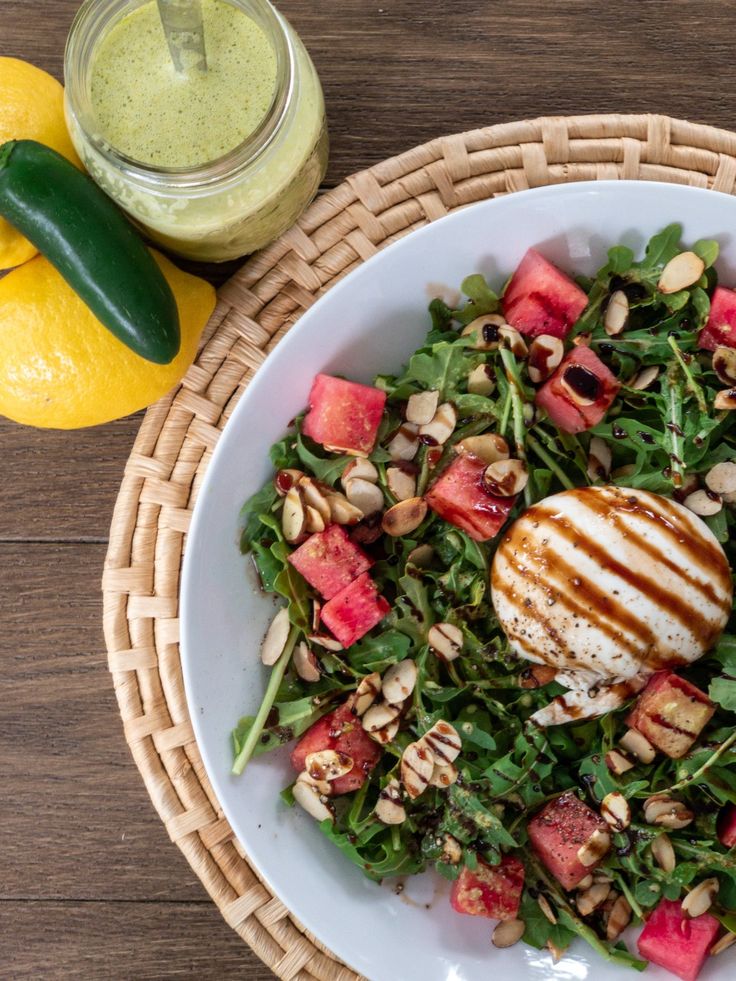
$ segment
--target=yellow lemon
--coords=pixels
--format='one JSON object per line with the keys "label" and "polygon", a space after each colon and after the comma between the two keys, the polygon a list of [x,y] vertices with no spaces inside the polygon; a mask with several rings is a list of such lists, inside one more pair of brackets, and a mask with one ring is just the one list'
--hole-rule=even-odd
{"label": "yellow lemon", "polygon": [[20,423],[46,428],[71,429],[100,424],[136,411],[162,397],[182,378],[195,356],[200,336],[215,306],[215,290],[206,281],[179,270],[163,256],[153,253],[172,289],[178,305],[181,327],[181,348],[175,359],[168,365],[151,364],[133,352],[104,327],[45,258],[40,255],[0,279],[0,413]]}
{"label": "yellow lemon", "polygon": [[[0,57],[0,144],[12,139],[32,139],[51,147],[81,168],[81,163],[74,149],[65,124],[63,104],[63,87],[57,80],[44,71],[24,61],[7,57]],[[0,271],[21,264],[37,254],[37,249],[4,219],[0,217]]]}

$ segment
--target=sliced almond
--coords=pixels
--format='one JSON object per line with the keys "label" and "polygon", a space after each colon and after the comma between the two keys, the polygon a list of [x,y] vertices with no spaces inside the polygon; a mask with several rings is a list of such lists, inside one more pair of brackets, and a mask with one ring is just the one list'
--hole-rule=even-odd
{"label": "sliced almond", "polygon": [[271,666],[278,661],[285,648],[291,627],[287,607],[282,607],[276,614],[270,624],[264,637],[261,649],[261,660],[264,665]]}
{"label": "sliced almond", "polygon": [[337,524],[346,525],[356,524],[364,518],[363,512],[357,507],[351,503],[341,494],[337,492],[330,492],[326,497],[330,508],[331,520]]}
{"label": "sliced almond", "polygon": [[321,609],[322,603],[316,599],[312,603],[312,618],[311,623],[312,629],[315,633],[319,630]]}
{"label": "sliced almond", "polygon": [[331,749],[327,749],[308,754],[305,761],[305,770],[314,780],[331,782],[348,773],[354,768],[354,760],[346,754]]}
{"label": "sliced almond", "polygon": [[611,471],[612,459],[612,452],[608,443],[599,437],[593,437],[590,442],[587,467],[587,475],[591,481],[599,480],[606,481]]}
{"label": "sliced almond", "polygon": [[501,435],[490,433],[467,437],[454,445],[455,452],[462,454],[469,453],[489,465],[501,460],[507,460],[510,455],[509,445]]}
{"label": "sliced almond", "polygon": [[590,888],[582,892],[577,893],[576,898],[576,906],[581,916],[586,917],[590,915],[605,902],[611,890],[610,883],[594,883]]}
{"label": "sliced almond", "polygon": [[606,310],[604,318],[604,331],[610,336],[616,336],[625,330],[629,315],[629,303],[626,294],[621,290],[616,290],[611,295]]}
{"label": "sliced almond", "polygon": [[411,659],[405,659],[389,667],[384,675],[382,683],[382,691],[384,699],[391,704],[399,704],[409,697],[413,691],[417,680],[417,669],[416,662]]}
{"label": "sliced almond", "polygon": [[664,795],[655,795],[644,801],[644,816],[647,823],[676,830],[686,827],[693,821],[694,815],[683,802],[672,799]]}
{"label": "sliced almond", "polygon": [[628,757],[621,752],[614,749],[605,754],[605,762],[608,769],[615,775],[621,775],[634,767],[634,764]]}
{"label": "sliced almond", "polygon": [[382,510],[384,505],[383,494],[379,486],[363,478],[355,477],[347,481],[345,487],[347,500],[361,512],[363,517],[367,517]]}
{"label": "sliced almond", "polygon": [[382,745],[386,745],[390,743],[395,739],[400,727],[400,720],[397,718],[384,727],[368,733],[371,739]]}
{"label": "sliced almond", "polygon": [[727,932],[711,947],[709,952],[711,956],[717,956],[735,944],[736,944],[736,933]]}
{"label": "sliced almond", "polygon": [[402,800],[399,782],[393,777],[379,793],[379,797],[374,812],[377,818],[386,825],[397,825],[403,823],[406,819],[406,812]]}
{"label": "sliced almond", "polygon": [[732,462],[722,462],[715,465],[707,474],[705,478],[705,482],[708,489],[718,495],[725,496],[736,493],[736,463]]}
{"label": "sliced almond", "polygon": [[391,704],[384,702],[373,704],[363,715],[361,720],[363,728],[368,732],[372,733],[384,728],[397,719],[401,711],[401,705]]}
{"label": "sliced almond", "polygon": [[314,508],[306,504],[305,510],[306,518],[306,531],[310,533],[319,533],[325,530],[326,524],[321,514]]}
{"label": "sliced almond", "polygon": [[492,942],[494,946],[499,949],[503,949],[511,947],[521,940],[526,929],[526,925],[524,921],[520,919],[513,919],[499,922],[494,929],[492,935]]}
{"label": "sliced almond", "polygon": [[406,562],[412,564],[418,568],[427,568],[431,563],[434,556],[434,551],[433,547],[427,544],[423,544],[417,546],[409,552]]}
{"label": "sliced almond", "polygon": [[630,923],[632,915],[632,910],[628,901],[625,896],[621,895],[616,898],[611,908],[606,921],[606,937],[609,942],[615,942]]}
{"label": "sliced almond", "polygon": [[316,510],[321,516],[325,525],[329,524],[331,520],[331,508],[327,497],[316,483],[310,477],[304,476],[299,480],[298,485],[304,504]]}
{"label": "sliced almond", "polygon": [[717,393],[714,400],[714,408],[719,411],[733,411],[736,407],[736,388],[730,388]]}
{"label": "sliced almond", "polygon": [[478,395],[484,397],[488,397],[494,392],[496,384],[492,369],[490,365],[481,364],[472,370],[468,376],[467,385],[468,393]]}
{"label": "sliced almond", "polygon": [[377,672],[373,672],[362,679],[355,690],[353,702],[353,708],[357,716],[362,716],[373,704],[381,691],[381,675]]}
{"label": "sliced almond", "polygon": [[417,480],[415,476],[396,466],[390,466],[386,468],[386,481],[390,492],[395,497],[397,501],[403,501],[416,497]]}
{"label": "sliced almond", "polygon": [[590,868],[596,865],[605,855],[609,851],[611,843],[610,834],[606,831],[596,829],[593,833],[588,841],[578,850],[577,855],[579,861],[585,868]]}
{"label": "sliced almond", "polygon": [[688,495],[683,502],[684,506],[697,515],[702,517],[715,515],[721,511],[723,505],[720,496],[710,491],[699,489]]}
{"label": "sliced almond", "polygon": [[462,847],[455,837],[446,833],[444,840],[442,854],[442,860],[448,864],[454,865],[458,865],[462,859]]}
{"label": "sliced almond", "polygon": [[306,783],[324,797],[329,797],[332,793],[333,789],[328,781],[313,778],[308,772],[302,771],[297,778],[297,783]]}
{"label": "sliced almond", "polygon": [[434,765],[432,753],[425,744],[420,741],[411,743],[407,746],[402,755],[400,767],[401,781],[408,796],[412,799],[419,797],[426,789],[432,776]]}
{"label": "sliced almond", "polygon": [[566,948],[559,945],[551,939],[547,939],[545,946],[548,950],[554,963],[556,963],[560,961],[564,955]]}
{"label": "sliced almond", "polygon": [[456,426],[457,420],[457,414],[453,404],[445,402],[439,406],[430,422],[421,426],[418,433],[427,440],[432,440],[435,445],[443,446],[452,434]]}
{"label": "sliced almond", "polygon": [[418,438],[419,426],[407,422],[402,425],[390,441],[387,447],[390,458],[395,461],[409,461],[414,459],[419,448],[419,442]]}
{"label": "sliced almond", "polygon": [[736,349],[731,347],[719,346],[713,354],[712,363],[714,372],[723,384],[730,387],[736,386]]}
{"label": "sliced almond", "polygon": [[520,332],[515,328],[510,325],[506,324],[499,328],[499,338],[502,346],[512,352],[516,358],[523,359],[527,357],[528,353],[528,348],[524,339]]}
{"label": "sliced almond", "polygon": [[292,791],[295,801],[309,814],[318,821],[330,820],[334,822],[334,814],[331,808],[326,801],[316,788],[305,782],[297,780]]}
{"label": "sliced almond", "polygon": [[294,666],[300,678],[309,683],[313,683],[320,680],[321,675],[316,657],[305,642],[301,641],[294,650],[293,660]]}
{"label": "sliced almond", "polygon": [[454,624],[446,623],[437,623],[429,629],[427,637],[428,643],[434,652],[448,662],[458,657],[461,653],[464,640],[462,630]]}
{"label": "sliced almond", "polygon": [[523,461],[516,459],[499,460],[489,465],[484,472],[483,481],[485,487],[491,495],[502,497],[511,497],[521,492],[527,484],[529,477],[527,469]]}
{"label": "sliced almond", "polygon": [[594,404],[600,392],[601,382],[595,375],[583,366],[574,364],[563,367],[560,380],[560,385],[568,399],[576,406],[586,407]]}
{"label": "sliced almond", "polygon": [[546,381],[560,364],[564,355],[564,345],[561,339],[552,335],[543,334],[535,338],[530,345],[528,356],[528,369],[529,377],[534,385]]}
{"label": "sliced almond", "polygon": [[594,880],[592,875],[588,874],[579,882],[575,888],[579,891],[582,892],[590,888],[593,884]]}
{"label": "sliced almond", "polygon": [[628,388],[640,391],[648,389],[656,380],[661,370],[656,366],[647,366],[637,373],[627,384]]}
{"label": "sliced almond", "polygon": [[449,764],[440,766],[435,763],[435,765],[429,782],[431,786],[445,789],[457,782],[459,774],[457,767],[453,764]]}
{"label": "sliced almond", "polygon": [[663,871],[669,874],[676,868],[676,858],[675,851],[669,838],[666,834],[662,834],[652,841],[651,848],[652,856]]}
{"label": "sliced almond", "polygon": [[704,880],[687,893],[681,904],[682,913],[691,918],[695,918],[707,912],[710,908],[719,892],[719,881],[715,876]]}
{"label": "sliced almond", "polygon": [[548,899],[544,894],[540,894],[537,898],[538,906],[545,917],[552,925],[556,925],[557,921],[557,917]]}
{"label": "sliced almond", "polygon": [[286,541],[293,544],[302,540],[305,536],[307,516],[299,490],[295,485],[285,495],[282,513],[282,528]]}
{"label": "sliced almond", "polygon": [[346,484],[350,479],[361,478],[375,484],[379,478],[378,470],[369,459],[355,458],[346,465],[342,473],[340,478],[343,489],[346,489]]}
{"label": "sliced almond", "polygon": [[425,518],[428,510],[426,502],[420,497],[413,497],[399,502],[384,512],[381,524],[383,531],[393,537],[399,537],[407,535],[416,530]]}
{"label": "sliced almond", "polygon": [[431,750],[435,765],[444,766],[453,763],[461,751],[462,745],[461,739],[456,729],[450,724],[443,720],[439,720],[422,736],[421,741]]}
{"label": "sliced almond", "polygon": [[406,418],[408,422],[421,426],[431,422],[437,409],[439,398],[439,392],[435,390],[430,390],[413,394],[409,397],[406,410]]}
{"label": "sliced almond", "polygon": [[462,331],[462,336],[468,336],[475,335],[473,347],[478,350],[490,351],[498,348],[500,340],[500,329],[507,324],[505,320],[501,315],[489,314],[477,318],[469,323]]}
{"label": "sliced almond", "polygon": [[600,809],[601,815],[609,826],[616,832],[621,832],[627,828],[631,822],[631,810],[629,804],[624,795],[619,792],[611,792],[604,797]]}
{"label": "sliced almond", "polygon": [[274,486],[279,496],[284,497],[291,488],[299,482],[300,478],[304,476],[303,472],[297,469],[286,468],[278,471],[274,478]]}
{"label": "sliced almond", "polygon": [[660,276],[657,286],[660,293],[671,294],[687,288],[695,284],[701,277],[705,269],[705,263],[698,255],[691,251],[687,251],[677,255],[666,264]]}
{"label": "sliced almond", "polygon": [[330,635],[318,633],[313,633],[306,638],[311,642],[331,652],[338,652],[343,650],[342,644]]}
{"label": "sliced almond", "polygon": [[634,729],[630,728],[619,741],[620,746],[625,750],[635,756],[642,762],[646,764],[652,763],[656,756],[656,750],[645,736]]}

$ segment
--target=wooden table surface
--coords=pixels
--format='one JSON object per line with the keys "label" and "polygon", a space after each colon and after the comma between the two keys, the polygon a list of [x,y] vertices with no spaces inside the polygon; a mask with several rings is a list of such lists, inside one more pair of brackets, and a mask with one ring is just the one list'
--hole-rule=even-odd
{"label": "wooden table surface", "polygon": [[[100,579],[113,503],[140,419],[139,415],[94,429],[72,433],[36,431],[0,419],[0,637],[2,688],[0,692],[0,976],[7,978],[144,979],[264,979],[272,976],[224,922],[158,820],[124,742],[105,657],[101,626]],[[334,186],[350,173],[441,134],[535,115],[611,111],[664,113],[736,129],[736,89],[731,47],[736,27],[736,6],[726,0],[620,0],[615,4],[578,0],[451,0],[282,0],[280,5],[310,48],[325,87],[333,151],[326,186]],[[61,77],[63,41],[79,0],[0,0],[0,53],[28,59]]]}

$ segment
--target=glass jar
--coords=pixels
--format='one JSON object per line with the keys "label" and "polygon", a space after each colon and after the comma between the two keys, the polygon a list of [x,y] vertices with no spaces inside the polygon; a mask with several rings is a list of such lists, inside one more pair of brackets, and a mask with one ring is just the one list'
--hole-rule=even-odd
{"label": "glass jar", "polygon": [[154,241],[187,258],[216,262],[248,254],[268,244],[294,223],[315,194],[327,167],[328,141],[323,95],[316,70],[298,35],[267,0],[226,0],[229,5],[242,11],[262,29],[275,54],[275,81],[270,106],[255,130],[238,145],[216,159],[197,166],[165,167],[150,165],[127,155],[104,138],[95,112],[91,91],[95,54],[106,35],[127,16],[152,0],[85,0],[72,25],[65,52],[66,116],[73,142],[90,175]]}

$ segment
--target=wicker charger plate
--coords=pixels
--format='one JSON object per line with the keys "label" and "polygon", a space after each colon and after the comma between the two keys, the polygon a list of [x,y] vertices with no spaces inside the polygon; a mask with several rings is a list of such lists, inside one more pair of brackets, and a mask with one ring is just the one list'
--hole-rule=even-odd
{"label": "wicker charger plate", "polygon": [[302,927],[258,878],[224,816],[205,773],[189,719],[179,657],[179,579],[186,534],[202,477],[221,431],[240,396],[271,349],[311,305],[338,280],[385,245],[458,208],[498,195],[541,185],[596,179],[635,179],[665,181],[734,193],[736,182],[736,134],[667,117],[639,115],[594,115],[546,118],[496,126],[438,139],[355,175],[315,202],[293,229],[251,260],[222,288],[197,359],[177,389],[148,410],[127,464],[113,517],[103,579],[105,640],[126,739],[159,816],[227,921],[281,979],[348,981],[358,978]]}

